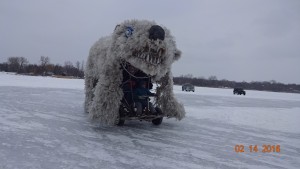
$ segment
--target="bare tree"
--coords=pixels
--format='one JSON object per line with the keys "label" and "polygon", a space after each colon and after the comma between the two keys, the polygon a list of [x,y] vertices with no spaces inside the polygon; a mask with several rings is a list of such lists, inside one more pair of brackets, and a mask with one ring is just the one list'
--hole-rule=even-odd
{"label": "bare tree", "polygon": [[24,57],[9,57],[7,63],[8,63],[9,71],[20,73],[22,73],[26,64],[28,64],[28,60]]}
{"label": "bare tree", "polygon": [[215,76],[211,76],[207,79],[210,80],[217,80],[217,77]]}
{"label": "bare tree", "polygon": [[19,69],[20,65],[20,61],[19,57],[9,57],[7,62],[8,64],[8,70],[12,72],[17,72]]}
{"label": "bare tree", "polygon": [[81,66],[81,71],[84,72],[85,64],[84,66],[84,61],[82,61]]}
{"label": "bare tree", "polygon": [[64,68],[66,75],[73,75],[74,71],[73,73],[74,68],[73,63],[70,61],[66,61],[64,64]]}
{"label": "bare tree", "polygon": [[18,70],[18,74],[19,73],[23,72],[23,70],[28,63],[29,63],[27,59],[24,57],[19,57],[19,61],[20,65]]}
{"label": "bare tree", "polygon": [[78,60],[76,63],[76,67],[79,71],[80,69],[80,62]]}
{"label": "bare tree", "polygon": [[47,66],[50,62],[50,60],[48,56],[44,57],[46,56],[41,56],[40,59],[41,66],[40,64],[43,73],[46,73],[47,69],[46,71]]}

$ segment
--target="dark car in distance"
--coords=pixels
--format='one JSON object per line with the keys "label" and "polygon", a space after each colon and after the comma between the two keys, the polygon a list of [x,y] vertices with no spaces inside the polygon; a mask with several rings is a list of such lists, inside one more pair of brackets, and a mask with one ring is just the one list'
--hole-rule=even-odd
{"label": "dark car in distance", "polygon": [[182,86],[182,91],[190,91],[194,92],[195,91],[195,87],[191,84],[187,83],[183,85]]}
{"label": "dark car in distance", "polygon": [[233,93],[234,94],[241,95],[243,95],[241,94],[246,95],[246,91],[244,89],[240,88],[234,88]]}

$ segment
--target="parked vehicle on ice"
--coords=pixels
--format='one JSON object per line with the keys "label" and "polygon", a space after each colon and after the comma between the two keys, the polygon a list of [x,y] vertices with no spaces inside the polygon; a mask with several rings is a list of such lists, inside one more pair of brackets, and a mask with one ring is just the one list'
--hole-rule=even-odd
{"label": "parked vehicle on ice", "polygon": [[241,94],[246,95],[246,91],[244,89],[240,88],[234,88],[233,92],[234,96],[235,94],[239,95],[243,95]]}
{"label": "parked vehicle on ice", "polygon": [[195,92],[195,88],[192,84],[186,83],[187,84],[182,85],[182,91],[190,91]]}

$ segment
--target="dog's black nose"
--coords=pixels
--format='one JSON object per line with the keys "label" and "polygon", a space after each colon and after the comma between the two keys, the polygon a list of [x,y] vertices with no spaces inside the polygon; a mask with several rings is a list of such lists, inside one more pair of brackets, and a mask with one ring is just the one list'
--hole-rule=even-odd
{"label": "dog's black nose", "polygon": [[160,39],[160,40],[164,40],[165,36],[165,32],[163,28],[157,25],[153,25],[149,30],[149,39],[155,40]]}

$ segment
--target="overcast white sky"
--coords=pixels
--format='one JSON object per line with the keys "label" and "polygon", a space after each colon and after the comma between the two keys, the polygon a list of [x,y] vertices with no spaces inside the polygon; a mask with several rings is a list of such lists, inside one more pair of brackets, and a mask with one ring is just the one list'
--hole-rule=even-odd
{"label": "overcast white sky", "polygon": [[25,0],[0,0],[0,63],[5,62],[9,56],[24,56],[32,63],[38,63],[40,56],[49,56],[52,63],[64,64],[65,60],[74,62],[86,60],[91,45],[101,37],[111,34],[116,24],[128,19],[146,19],[156,21],[159,25],[163,25],[169,28],[176,39],[178,48],[182,50],[183,54],[181,59],[173,65],[173,76],[191,74],[195,77],[208,77],[214,74],[219,79],[223,79],[239,81],[265,81],[274,80],[285,83],[300,83],[300,0],[294,0],[180,0],[125,0]]}

